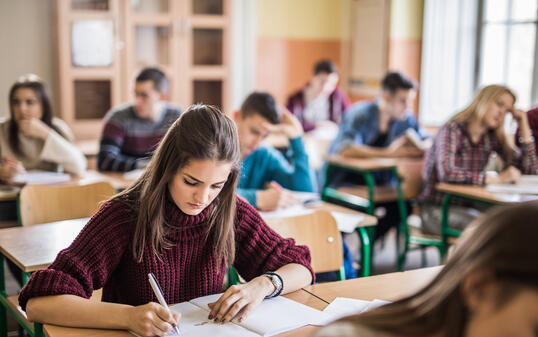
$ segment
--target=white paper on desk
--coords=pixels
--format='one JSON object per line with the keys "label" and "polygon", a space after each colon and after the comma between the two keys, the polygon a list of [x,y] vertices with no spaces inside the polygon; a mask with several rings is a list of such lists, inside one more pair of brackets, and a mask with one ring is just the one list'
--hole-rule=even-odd
{"label": "white paper on desk", "polygon": [[34,170],[16,175],[11,182],[19,184],[29,184],[27,185],[36,184],[54,184],[67,182],[71,180],[71,176],[65,173],[49,172],[45,171]]}
{"label": "white paper on desk", "polygon": [[486,190],[492,192],[500,193],[521,194],[538,194],[538,184],[534,185],[517,183],[519,184],[491,184],[486,186]]}
{"label": "white paper on desk", "polygon": [[[282,208],[275,211],[269,212],[259,212],[263,219],[279,218],[283,218],[299,216],[313,213],[315,210],[308,208],[301,204],[296,204],[286,208]],[[362,221],[364,217],[359,214],[351,214],[340,212],[333,211],[331,213],[335,220],[339,231],[347,233],[352,233],[356,228],[358,224]]]}
{"label": "white paper on desk", "polygon": [[362,313],[368,311],[386,304],[391,303],[383,300],[376,299],[369,301],[349,298],[337,297],[322,311],[328,315],[328,319],[326,323],[339,319],[346,316]]}
{"label": "white paper on desk", "polygon": [[[284,297],[278,297],[265,300],[242,322],[238,324],[243,327],[261,336],[271,336],[308,325],[323,325],[327,320],[327,315],[320,311]],[[215,302],[222,294],[216,294],[195,299],[190,302],[210,312],[207,303]]]}
{"label": "white paper on desk", "polygon": [[144,173],[145,169],[136,169],[124,173],[123,176],[125,179],[130,180],[136,180]]}
{"label": "white paper on desk", "polygon": [[330,212],[336,221],[338,228],[339,232],[351,233],[357,228],[358,224],[362,221],[364,217],[359,214],[352,214],[332,211],[334,212]]}

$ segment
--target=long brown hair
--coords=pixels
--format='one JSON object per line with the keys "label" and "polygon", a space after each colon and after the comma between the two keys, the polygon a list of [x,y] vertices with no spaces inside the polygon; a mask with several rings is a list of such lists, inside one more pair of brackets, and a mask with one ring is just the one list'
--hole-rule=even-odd
{"label": "long brown hair", "polygon": [[34,74],[28,74],[20,77],[12,86],[9,92],[9,105],[11,118],[9,122],[9,142],[14,153],[21,154],[18,135],[19,129],[14,117],[13,104],[16,91],[22,88],[32,89],[38,98],[42,108],[42,114],[41,121],[61,135],[62,137],[67,138],[61,131],[52,124],[53,114],[50,97],[44,84],[38,76]]}
{"label": "long brown hair", "polygon": [[195,105],[188,108],[172,125],[156,150],[144,173],[131,187],[113,198],[128,202],[136,213],[137,219],[133,239],[132,252],[135,259],[141,263],[145,247],[148,243],[153,253],[158,257],[164,249],[168,249],[173,245],[164,238],[171,228],[166,224],[164,213],[169,184],[180,169],[188,165],[191,160],[214,160],[232,163],[232,168],[227,180],[216,199],[212,203],[208,219],[206,239],[211,239],[219,264],[225,260],[227,264],[233,263],[235,251],[234,228],[233,222],[235,214],[236,186],[239,174],[239,163],[240,157],[238,137],[235,124],[215,107],[206,105]]}
{"label": "long brown hair", "polygon": [[[480,89],[470,104],[466,108],[455,115],[449,121],[462,122],[468,122],[475,119],[481,121],[489,105],[495,102],[501,95],[506,93],[512,96],[515,104],[516,96],[508,87],[500,85],[489,85]],[[513,157],[516,149],[512,141],[507,136],[504,130],[504,124],[502,124],[494,130],[495,134],[502,145],[504,153],[507,159],[511,160]]]}
{"label": "long brown hair", "polygon": [[491,272],[496,281],[500,282],[511,290],[500,301],[506,301],[524,287],[538,288],[538,264],[536,260],[538,253],[538,227],[535,222],[538,217],[538,200],[511,206],[496,207],[477,219],[465,233],[446,265],[430,283],[416,294],[364,314],[344,318],[340,321],[368,328],[377,331],[402,336],[428,336],[441,331],[447,337],[462,336],[469,316],[464,300],[461,287],[462,282],[470,272],[483,269]]}

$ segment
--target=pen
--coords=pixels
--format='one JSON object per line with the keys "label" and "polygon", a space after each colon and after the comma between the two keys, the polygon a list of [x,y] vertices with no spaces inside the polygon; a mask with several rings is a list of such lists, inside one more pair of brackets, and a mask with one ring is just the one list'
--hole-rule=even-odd
{"label": "pen", "polygon": [[[159,302],[162,306],[168,310],[169,310],[168,306],[163,296],[162,291],[159,285],[156,280],[155,275],[154,277],[153,273],[149,273],[148,275],[148,279],[153,290]],[[176,324],[174,322],[172,325],[178,335],[180,335],[181,334]]]}

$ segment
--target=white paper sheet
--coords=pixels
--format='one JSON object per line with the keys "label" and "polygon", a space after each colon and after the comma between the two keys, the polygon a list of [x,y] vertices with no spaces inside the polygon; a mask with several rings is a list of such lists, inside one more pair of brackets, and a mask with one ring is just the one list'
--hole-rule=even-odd
{"label": "white paper sheet", "polygon": [[[240,325],[251,331],[263,336],[272,336],[279,333],[295,329],[307,325],[323,325],[327,320],[327,315],[320,311],[284,297],[276,297],[276,298],[264,300]],[[222,294],[216,294],[191,300],[191,303],[204,308],[209,311],[207,304],[216,301]]]}
{"label": "white paper sheet", "polygon": [[349,298],[337,297],[322,311],[327,314],[328,318],[326,325],[330,322],[349,315],[357,314],[368,311],[386,304],[391,303],[384,300],[375,299],[371,301],[362,300]]}
{"label": "white paper sheet", "polygon": [[71,180],[71,176],[69,174],[43,171],[27,171],[26,173],[22,173],[15,176],[12,182],[18,184],[54,184],[67,182]]}

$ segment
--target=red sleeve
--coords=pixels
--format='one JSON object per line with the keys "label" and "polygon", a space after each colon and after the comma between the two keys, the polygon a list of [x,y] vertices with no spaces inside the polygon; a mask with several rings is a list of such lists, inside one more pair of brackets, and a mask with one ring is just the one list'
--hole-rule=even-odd
{"label": "red sleeve", "polygon": [[287,264],[294,263],[303,265],[311,272],[313,283],[315,279],[315,275],[310,263],[311,259],[309,250],[307,246],[296,245],[294,239],[284,239],[267,225],[256,210],[244,200],[237,198],[237,209],[235,221],[236,234],[236,254],[234,266],[238,271],[240,275],[249,280],[266,272],[270,271],[274,271]]}
{"label": "red sleeve", "polygon": [[122,204],[118,201],[111,201],[102,206],[100,210],[94,215],[69,247],[60,252],[53,263],[46,269],[35,272],[19,294],[19,304],[24,311],[28,300],[34,297],[65,294],[71,294],[86,298],[90,297],[93,291],[104,286],[110,274],[115,270],[123,255],[129,242],[130,232],[128,219],[132,219],[132,215],[127,206]]}

